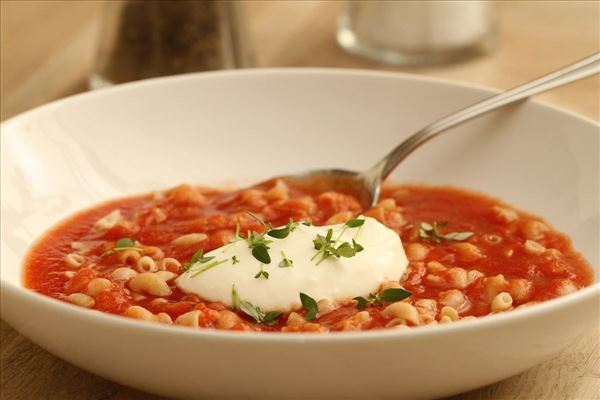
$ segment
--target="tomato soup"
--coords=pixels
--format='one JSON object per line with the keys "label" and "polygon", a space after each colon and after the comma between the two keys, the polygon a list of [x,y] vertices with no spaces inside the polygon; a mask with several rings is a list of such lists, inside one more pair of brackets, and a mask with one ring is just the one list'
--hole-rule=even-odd
{"label": "tomato soup", "polygon": [[[498,313],[508,312],[571,293],[591,284],[592,272],[586,261],[576,252],[567,236],[554,230],[542,219],[515,209],[496,199],[457,188],[414,185],[386,186],[377,206],[364,210],[357,199],[343,193],[331,192],[315,193],[276,181],[247,189],[230,191],[183,185],[164,191],[106,202],[73,216],[57,225],[34,244],[25,261],[24,283],[27,288],[57,299],[94,310],[152,322],[202,328],[249,331],[320,332],[383,329],[408,329],[434,324],[454,323]],[[204,254],[239,240],[254,241],[248,248],[261,264],[255,279],[273,279],[274,268],[300,268],[283,254],[277,262],[267,263],[268,244],[262,253],[253,249],[276,239],[299,224],[317,226],[337,224],[357,230],[367,216],[372,218],[400,236],[408,264],[401,277],[384,281],[372,292],[345,298],[311,298],[309,291],[298,293],[298,308],[291,310],[264,310],[247,300],[233,287],[231,304],[184,291],[177,283],[179,277],[195,265],[211,266],[217,262]],[[332,264],[349,259],[364,250],[359,239],[341,243],[330,238],[331,245],[320,243],[315,236],[314,251],[331,257]],[[214,265],[214,269],[235,267]],[[331,268],[324,264],[313,268]],[[368,264],[373,258],[360,261]]]}

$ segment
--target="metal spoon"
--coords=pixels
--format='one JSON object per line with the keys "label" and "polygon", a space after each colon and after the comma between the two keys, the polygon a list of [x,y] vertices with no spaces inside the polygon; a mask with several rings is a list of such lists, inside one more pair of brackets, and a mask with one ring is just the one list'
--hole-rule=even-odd
{"label": "metal spoon", "polygon": [[596,53],[584,59],[541,77],[516,87],[460,110],[436,121],[410,136],[372,167],[363,172],[335,169],[310,170],[302,173],[274,178],[262,183],[272,182],[277,179],[281,179],[298,187],[304,187],[318,191],[335,190],[355,196],[365,208],[373,207],[378,201],[382,183],[388,176],[407,156],[424,143],[450,128],[489,112],[539,93],[585,78],[600,72],[600,53]]}

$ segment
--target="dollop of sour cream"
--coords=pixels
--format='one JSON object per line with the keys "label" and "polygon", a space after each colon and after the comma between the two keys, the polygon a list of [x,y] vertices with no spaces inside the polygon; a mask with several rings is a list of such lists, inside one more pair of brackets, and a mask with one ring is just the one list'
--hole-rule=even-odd
{"label": "dollop of sour cream", "polygon": [[[358,296],[364,296],[377,291],[382,282],[400,279],[409,263],[398,234],[373,218],[361,216],[358,220],[365,220],[361,226],[352,227],[342,224],[323,226],[309,226],[299,223],[283,240],[264,235],[265,240],[270,240],[268,252],[271,259],[270,264],[264,264],[254,257],[247,241],[241,239],[205,254],[204,258],[215,257],[208,261],[196,262],[176,280],[177,286],[186,293],[194,293],[207,300],[221,302],[232,307],[232,289],[234,285],[239,297],[266,311],[279,311],[286,312],[301,308],[299,293],[304,293],[315,299],[345,300]],[[332,238],[338,246],[345,241],[352,245],[353,238],[363,249],[350,257],[340,257],[330,256],[318,263],[322,255],[318,255],[313,240],[319,235],[325,237],[330,228],[333,233]],[[258,275],[262,270],[268,274]],[[291,262],[282,261],[284,257]]]}

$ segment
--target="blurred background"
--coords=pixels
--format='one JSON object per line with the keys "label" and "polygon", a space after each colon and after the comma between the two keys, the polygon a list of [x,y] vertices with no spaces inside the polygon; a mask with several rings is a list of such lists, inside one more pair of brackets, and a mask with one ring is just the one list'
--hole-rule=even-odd
{"label": "blurred background", "polygon": [[[68,1],[2,0],[0,4],[0,119],[4,120],[33,107],[73,94],[118,83],[151,77],[198,71],[239,68],[292,67],[327,67],[384,70],[423,75],[506,89],[568,64],[600,50],[600,2],[596,1],[359,1],[160,1],[72,0]],[[90,374],[56,358],[27,340],[1,321],[2,362],[0,385],[7,399],[157,399]],[[582,339],[558,357],[517,376],[458,397],[462,399],[597,399],[599,350],[598,335]],[[600,79],[594,76],[536,97],[596,120],[600,120]]]}
{"label": "blurred background", "polygon": [[[600,3],[596,1],[554,1],[438,2],[380,1],[358,2],[328,1],[247,1],[217,2],[179,1],[169,5],[153,1],[18,1],[2,0],[1,5],[1,120],[55,99],[103,85],[158,75],[236,67],[332,67],[388,70],[420,74],[480,84],[505,89],[600,50]],[[543,100],[572,109],[591,118],[598,119],[600,85],[596,77],[538,96]]]}

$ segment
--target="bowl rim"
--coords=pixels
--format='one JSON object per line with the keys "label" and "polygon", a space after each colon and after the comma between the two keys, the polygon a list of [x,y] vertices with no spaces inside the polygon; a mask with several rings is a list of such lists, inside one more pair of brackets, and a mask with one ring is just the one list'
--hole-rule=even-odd
{"label": "bowl rim", "polygon": [[[211,329],[191,329],[187,327],[146,322],[102,312],[94,312],[30,290],[22,286],[22,262],[19,268],[19,285],[8,281],[4,274],[0,274],[0,288],[4,302],[9,297],[34,303],[36,307],[48,307],[55,311],[69,313],[87,323],[96,324],[111,324],[124,329],[134,329],[141,333],[163,335],[175,335],[194,338],[217,340],[226,340],[230,342],[300,342],[304,343],[357,342],[391,339],[409,340],[417,334],[421,339],[444,335],[448,332],[459,333],[472,329],[492,328],[544,314],[554,309],[564,309],[597,297],[600,301],[600,282],[597,274],[594,270],[594,282],[589,286],[568,295],[548,300],[530,307],[505,313],[485,316],[474,320],[448,324],[427,326],[406,330],[383,329],[364,332],[330,332],[323,334],[277,332],[242,332]],[[423,82],[480,91],[487,95],[494,95],[501,90],[487,86],[448,79],[388,71],[336,68],[314,68],[263,68],[213,71],[154,78],[136,81],[70,96],[44,104],[14,116],[2,122],[0,128],[4,130],[34,114],[85,98],[111,95],[120,91],[151,85],[163,85],[191,79],[202,79],[263,76],[275,75],[280,76],[352,76],[362,78],[398,79]],[[534,99],[526,99],[536,106],[571,117],[600,129],[600,122],[567,109]]]}
{"label": "bowl rim", "polygon": [[[371,70],[355,68],[301,67],[283,67],[259,68],[252,68],[210,71],[186,73],[175,75],[143,79],[88,91],[67,96],[63,98],[57,99],[22,112],[1,122],[0,126],[5,128],[33,113],[40,112],[69,102],[76,101],[82,98],[105,95],[141,86],[167,84],[181,80],[196,79],[210,79],[214,77],[236,77],[270,75],[341,75],[371,78],[399,79],[441,84],[446,86],[459,87],[465,89],[472,89],[483,92],[487,95],[492,95],[500,93],[505,90],[478,83],[473,83],[445,78],[414,74],[403,72]],[[600,122],[572,110],[530,97],[524,100],[537,106],[576,118],[600,128]]]}

